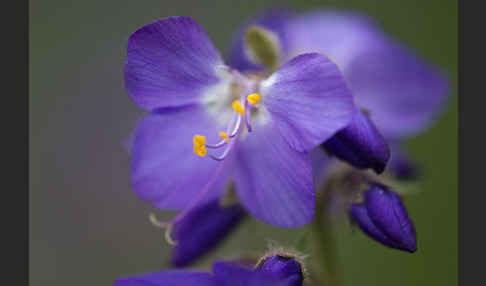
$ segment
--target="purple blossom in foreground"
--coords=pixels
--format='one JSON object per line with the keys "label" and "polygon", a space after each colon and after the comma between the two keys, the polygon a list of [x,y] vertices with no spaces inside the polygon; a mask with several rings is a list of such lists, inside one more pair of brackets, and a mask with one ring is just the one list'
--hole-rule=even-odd
{"label": "purple blossom in foreground", "polygon": [[362,117],[361,109],[368,115],[366,120],[353,120],[348,127],[340,132],[322,146],[329,152],[358,168],[372,168],[380,174],[390,157],[384,139],[398,142],[423,130],[432,124],[443,107],[448,97],[448,83],[444,76],[433,67],[425,63],[411,51],[381,31],[371,19],[357,13],[329,10],[312,12],[295,15],[285,11],[271,11],[257,16],[247,23],[236,37],[230,55],[230,65],[241,70],[257,71],[263,69],[247,57],[242,45],[244,27],[254,24],[260,25],[275,33],[279,40],[283,51],[281,58],[282,62],[298,54],[313,52],[324,54],[337,64],[349,86],[359,108],[355,110],[355,119]]}
{"label": "purple blossom in foreground", "polygon": [[114,286],[197,286],[286,286],[299,286],[303,283],[297,284],[293,283],[272,275],[272,271],[255,271],[254,269],[242,266],[235,263],[227,262],[215,262],[213,265],[213,273],[202,272],[198,271],[180,270],[173,270],[151,273],[143,275],[121,278],[115,281]]}
{"label": "purple blossom in foreground", "polygon": [[247,73],[238,71],[225,64],[202,28],[194,20],[184,17],[171,17],[154,22],[139,29],[129,38],[125,71],[125,86],[133,101],[149,113],[136,129],[132,149],[132,182],[135,192],[143,199],[162,209],[184,210],[168,224],[174,229],[196,205],[222,198],[232,180],[240,201],[256,219],[282,227],[296,227],[310,222],[314,214],[315,197],[312,173],[308,152],[331,137],[350,122],[355,107],[353,99],[337,66],[324,56],[316,53],[307,53],[290,58],[272,73],[265,71]]}
{"label": "purple blossom in foreground", "polygon": [[369,236],[387,246],[398,249],[405,250],[409,252],[415,252],[417,248],[416,233],[412,222],[409,218],[406,210],[399,196],[394,192],[380,185],[373,185],[365,193],[365,199],[363,203],[358,203],[352,204],[350,211],[350,215],[353,221]]}

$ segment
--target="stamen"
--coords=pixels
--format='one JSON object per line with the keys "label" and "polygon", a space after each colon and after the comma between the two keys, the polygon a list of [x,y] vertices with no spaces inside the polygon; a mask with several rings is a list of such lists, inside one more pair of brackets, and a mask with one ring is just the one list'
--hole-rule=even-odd
{"label": "stamen", "polygon": [[258,93],[254,93],[247,96],[247,101],[251,103],[253,105],[257,105],[260,100],[260,95]]}
{"label": "stamen", "polygon": [[221,138],[225,141],[227,142],[225,143],[229,143],[229,138],[226,132],[221,131],[218,133]]}
{"label": "stamen", "polygon": [[237,100],[235,100],[234,102],[233,100],[232,107],[238,114],[243,115],[244,115],[245,111],[245,109],[241,103]]}
{"label": "stamen", "polygon": [[195,153],[199,156],[204,157],[207,153],[205,142],[206,140],[204,136],[198,135],[194,135],[193,141],[194,149],[194,153]]}

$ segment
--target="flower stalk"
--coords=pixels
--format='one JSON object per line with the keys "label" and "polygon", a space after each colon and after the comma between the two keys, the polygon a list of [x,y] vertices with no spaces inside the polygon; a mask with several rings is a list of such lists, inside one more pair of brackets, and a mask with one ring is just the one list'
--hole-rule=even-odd
{"label": "flower stalk", "polygon": [[337,257],[335,238],[332,231],[331,220],[328,209],[331,201],[331,195],[335,179],[329,179],[322,191],[317,194],[316,205],[316,215],[312,224],[313,234],[313,245],[316,255],[315,263],[317,272],[319,285],[328,286],[340,286],[341,284],[338,271],[339,265]]}

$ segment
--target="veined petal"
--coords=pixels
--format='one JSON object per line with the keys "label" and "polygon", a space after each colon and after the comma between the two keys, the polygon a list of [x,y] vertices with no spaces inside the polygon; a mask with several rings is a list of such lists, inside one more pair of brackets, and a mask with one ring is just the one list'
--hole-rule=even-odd
{"label": "veined petal", "polygon": [[216,131],[221,128],[206,112],[202,106],[189,106],[181,108],[169,108],[153,111],[141,122],[137,129],[132,149],[131,179],[134,190],[141,198],[160,208],[174,210],[180,210],[187,206],[211,182],[210,190],[205,198],[209,200],[218,196],[227,182],[231,162],[230,158],[221,162],[197,156],[193,150],[193,135],[198,134],[204,134],[209,142],[216,142],[220,140]]}
{"label": "veined petal", "polygon": [[157,272],[121,278],[115,281],[114,286],[194,286],[196,285],[201,286],[220,286],[220,285],[213,276],[208,273],[194,271],[172,270]]}
{"label": "veined petal", "polygon": [[357,109],[350,124],[341,130],[335,135],[320,146],[340,159],[349,163],[355,167],[363,169],[372,168],[379,174],[383,172],[390,157],[390,150],[387,144],[370,119],[362,112]]}
{"label": "veined petal", "polygon": [[174,238],[178,244],[173,248],[172,259],[172,263],[178,267],[183,267],[189,264],[212,249],[232,231],[238,224],[244,216],[245,212],[241,205],[237,205],[226,207],[221,206],[218,200],[214,200],[208,203],[204,203],[194,208],[180,221],[176,225],[174,231]]}
{"label": "veined petal", "polygon": [[282,62],[287,58],[289,44],[285,33],[287,20],[290,20],[291,14],[290,12],[283,10],[269,10],[250,19],[238,29],[238,31],[235,36],[232,43],[228,59],[228,64],[233,67],[241,71],[258,71],[263,70],[263,67],[252,62],[245,51],[244,37],[245,31],[250,25],[257,25],[266,29],[272,32],[276,35],[280,45],[281,57],[280,61]]}
{"label": "veined petal", "polygon": [[262,128],[257,128],[250,134],[243,138],[237,151],[235,160],[239,163],[235,165],[235,185],[240,199],[247,209],[258,219],[267,223],[286,228],[297,227],[310,222],[314,216],[315,198],[311,164],[307,153],[296,151],[289,146],[274,127],[270,123]]}
{"label": "veined petal", "polygon": [[223,61],[202,27],[191,18],[183,17],[170,17],[155,22],[142,27],[129,37],[127,49],[127,58],[125,66],[125,86],[132,99],[141,107],[148,110],[152,110],[160,107],[179,106],[195,102],[209,86],[217,84],[220,80],[217,74],[217,66],[222,65]]}
{"label": "veined petal", "polygon": [[370,111],[371,118],[385,138],[401,138],[412,135],[428,126],[434,120],[448,98],[448,86],[446,78],[434,67],[427,64],[412,51],[405,48],[382,32],[372,20],[360,14],[330,10],[306,13],[295,18],[287,24],[286,29],[288,40],[293,45],[289,49],[291,55],[312,52],[322,53],[327,56],[338,65],[350,87],[358,105]]}
{"label": "veined petal", "polygon": [[335,64],[325,57],[315,53],[298,56],[281,66],[278,70],[262,83],[261,90],[263,103],[270,113],[280,133],[290,146],[298,151],[309,151],[314,147],[324,142],[349,123],[353,115],[354,105],[352,96],[339,70]]}

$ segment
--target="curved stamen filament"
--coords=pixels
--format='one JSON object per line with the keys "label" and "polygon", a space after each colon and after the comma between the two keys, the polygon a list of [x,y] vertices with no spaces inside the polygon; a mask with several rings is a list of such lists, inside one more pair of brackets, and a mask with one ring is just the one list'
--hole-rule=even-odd
{"label": "curved stamen filament", "polygon": [[230,133],[229,137],[231,138],[235,137],[238,133],[241,123],[241,120],[242,116],[238,116],[237,119],[237,121],[234,128],[232,133]]}
{"label": "curved stamen filament", "polygon": [[215,149],[222,147],[220,146],[223,146],[228,143],[226,140],[224,140],[224,139],[219,142],[215,144],[206,144],[204,145],[208,148]]}

